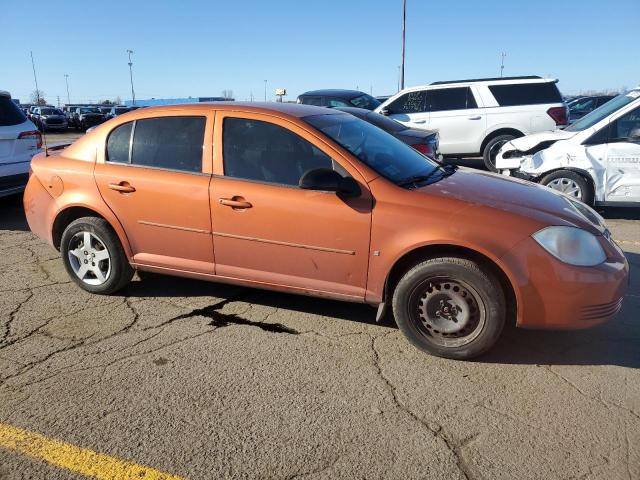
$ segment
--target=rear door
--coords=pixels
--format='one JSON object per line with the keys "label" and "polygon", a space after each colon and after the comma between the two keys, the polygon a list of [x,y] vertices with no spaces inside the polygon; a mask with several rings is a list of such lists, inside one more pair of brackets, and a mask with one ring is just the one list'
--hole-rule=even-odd
{"label": "rear door", "polygon": [[605,200],[609,202],[640,202],[640,106],[622,115],[610,123],[609,130],[609,140],[606,151],[606,167]]}
{"label": "rear door", "polygon": [[211,109],[190,109],[188,114],[162,114],[125,123],[113,129],[107,138],[105,155],[96,162],[95,177],[100,193],[123,226],[133,251],[133,260],[137,264],[174,270],[213,274],[214,266],[208,191],[211,174],[211,136],[214,114]]}
{"label": "rear door", "polygon": [[440,133],[440,151],[444,154],[477,154],[486,129],[486,117],[484,109],[477,101],[470,86],[465,87],[454,87],[431,89],[427,90],[426,103],[430,115],[426,127],[430,129],[437,129]]}

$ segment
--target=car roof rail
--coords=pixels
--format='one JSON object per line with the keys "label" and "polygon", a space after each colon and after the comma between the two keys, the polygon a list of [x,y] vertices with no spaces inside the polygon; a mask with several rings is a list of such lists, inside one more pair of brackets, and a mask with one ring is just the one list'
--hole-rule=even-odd
{"label": "car roof rail", "polygon": [[500,77],[483,78],[471,79],[459,80],[443,81],[439,81],[433,82],[429,85],[437,85],[457,83],[465,83],[476,82],[489,81],[512,80],[539,79],[542,79],[542,77],[535,75],[528,76],[522,76]]}

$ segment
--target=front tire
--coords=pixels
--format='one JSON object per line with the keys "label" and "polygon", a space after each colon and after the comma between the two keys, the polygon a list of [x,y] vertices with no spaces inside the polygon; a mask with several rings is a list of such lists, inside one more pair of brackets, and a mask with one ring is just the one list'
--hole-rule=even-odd
{"label": "front tire", "polygon": [[499,172],[495,165],[495,159],[498,152],[503,145],[508,142],[516,138],[516,136],[508,134],[503,134],[505,135],[500,135],[493,138],[486,144],[483,153],[483,161],[485,166],[489,171],[494,172]]}
{"label": "front tire", "polygon": [[506,315],[505,296],[499,281],[490,273],[471,260],[455,257],[441,257],[427,260],[416,265],[403,276],[396,287],[393,296],[393,311],[398,327],[411,343],[418,348],[428,353],[445,358],[467,360],[482,354],[492,347],[499,337],[504,325]]}
{"label": "front tire", "polygon": [[591,184],[584,176],[576,172],[569,170],[557,170],[543,177],[540,181],[541,184],[553,189],[567,194],[575,198],[588,205],[593,205],[594,201],[594,192]]}
{"label": "front tire", "polygon": [[74,282],[83,289],[89,292],[99,294],[110,294],[119,290],[129,283],[134,273],[133,269],[130,265],[119,240],[117,236],[106,220],[96,217],[82,217],[70,223],[63,233],[60,248],[64,265],[69,275]]}

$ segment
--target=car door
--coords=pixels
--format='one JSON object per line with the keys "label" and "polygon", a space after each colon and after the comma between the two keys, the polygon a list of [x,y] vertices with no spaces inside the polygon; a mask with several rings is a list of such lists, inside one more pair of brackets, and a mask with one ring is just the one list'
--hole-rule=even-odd
{"label": "car door", "polygon": [[606,167],[605,200],[609,202],[640,202],[640,106],[628,112],[623,114],[611,122],[609,128],[609,139],[606,150]]}
{"label": "car door", "polygon": [[426,101],[429,118],[426,128],[439,130],[439,147],[442,154],[477,154],[486,129],[487,122],[484,108],[478,104],[471,87],[465,87],[446,87],[427,90]]}
{"label": "car door", "polygon": [[211,136],[214,115],[211,109],[190,109],[188,114],[161,114],[124,123],[111,130],[107,137],[105,152],[99,152],[94,175],[100,192],[104,200],[123,226],[131,247],[135,264],[175,270],[214,274],[214,266],[209,203],[209,186],[212,165]]}
{"label": "car door", "polygon": [[426,129],[429,121],[429,113],[426,108],[426,94],[425,90],[413,90],[405,93],[391,102],[380,111],[382,114],[387,115],[391,118],[410,127]]}
{"label": "car door", "polygon": [[[364,299],[367,275],[372,199],[364,180],[353,166],[314,134],[297,124],[271,115],[218,111],[216,118],[214,143],[223,147],[215,149],[214,174],[211,186],[211,213],[216,262],[216,275],[266,286],[283,286],[297,291],[350,299]],[[334,193],[299,189],[298,182],[303,173],[316,168],[332,168],[344,176],[350,175],[361,185],[362,193],[358,198],[345,199]]]}

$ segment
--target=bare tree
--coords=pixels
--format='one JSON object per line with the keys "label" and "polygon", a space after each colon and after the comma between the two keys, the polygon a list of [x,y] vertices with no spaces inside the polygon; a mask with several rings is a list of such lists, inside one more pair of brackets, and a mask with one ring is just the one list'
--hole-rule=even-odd
{"label": "bare tree", "polygon": [[38,105],[46,105],[47,103],[44,97],[45,93],[41,90],[35,90],[31,92],[30,97],[30,103]]}
{"label": "bare tree", "polygon": [[229,89],[226,89],[222,90],[222,95],[225,99],[229,100],[233,99],[233,90]]}

